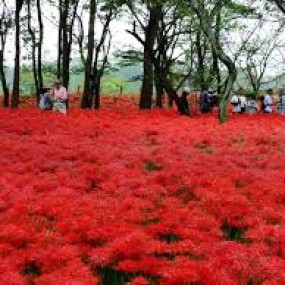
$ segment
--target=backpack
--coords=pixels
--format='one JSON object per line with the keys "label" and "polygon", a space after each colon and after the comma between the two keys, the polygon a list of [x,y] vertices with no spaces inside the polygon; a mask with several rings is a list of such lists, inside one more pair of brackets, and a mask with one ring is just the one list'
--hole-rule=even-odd
{"label": "backpack", "polygon": [[39,108],[43,110],[48,110],[52,108],[53,104],[52,100],[49,94],[47,93],[43,94],[41,94],[39,102]]}

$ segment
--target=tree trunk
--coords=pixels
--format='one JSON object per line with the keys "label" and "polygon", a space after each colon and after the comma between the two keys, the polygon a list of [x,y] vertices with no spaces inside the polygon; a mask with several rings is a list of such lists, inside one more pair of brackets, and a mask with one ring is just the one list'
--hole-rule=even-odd
{"label": "tree trunk", "polygon": [[[108,62],[108,57],[110,53],[111,43],[111,36],[109,35],[108,43],[106,45],[106,41],[110,32],[109,28],[111,22],[113,18],[113,14],[116,12],[114,10],[111,6],[110,8],[106,16],[105,15],[105,20],[102,31],[101,36],[96,46],[92,74],[93,72],[95,83],[95,90],[94,107],[96,110],[100,109],[101,103],[101,81]],[[103,58],[101,64],[99,59],[101,54],[103,54]]]}
{"label": "tree trunk", "polygon": [[60,80],[62,76],[62,68],[61,70],[62,62],[62,37],[63,15],[63,0],[59,0],[59,20],[58,37],[58,47],[57,64],[57,79]]}
{"label": "tree trunk", "polygon": [[92,69],[94,58],[94,51],[95,43],[94,38],[95,34],[95,30],[94,25],[95,27],[96,8],[96,4],[94,0],[90,0],[90,9],[89,22],[88,33],[87,54],[87,58],[85,66],[85,74],[84,91],[82,99],[81,106],[83,108],[92,108],[92,103],[94,94],[94,90],[90,90],[94,88],[90,88],[95,85],[94,79],[94,75],[92,75]]}
{"label": "tree trunk", "polygon": [[163,98],[164,92],[163,85],[160,79],[159,80],[160,76],[158,75],[155,76],[156,93],[156,100],[155,104],[156,108],[162,108],[163,106]]}
{"label": "tree trunk", "polygon": [[5,71],[4,66],[4,54],[3,50],[0,50],[0,76],[3,92],[3,107],[9,107],[9,90],[7,84]]}
{"label": "tree trunk", "polygon": [[225,88],[223,96],[219,106],[219,119],[222,124],[228,120],[228,106],[230,102],[231,98],[231,92],[237,76],[237,70],[235,64],[231,59],[230,57],[226,55],[219,43],[216,43],[214,48],[216,53],[220,60],[224,63],[228,70],[228,79],[227,79]]}
{"label": "tree trunk", "polygon": [[62,72],[62,83],[65,88],[68,89],[69,81],[70,58],[70,47],[68,39],[68,22],[67,24],[68,18],[68,14],[69,4],[67,0],[65,0],[63,5],[62,20],[62,68],[61,66]]}
{"label": "tree trunk", "polygon": [[231,91],[233,87],[234,83],[236,79],[237,73],[236,68],[233,66],[231,66],[229,70],[229,76],[226,85],[225,91],[221,101],[220,100],[219,109],[219,120],[221,123],[225,123],[228,119],[228,108],[231,98]]}
{"label": "tree trunk", "polygon": [[204,56],[204,51],[202,43],[202,34],[200,30],[197,31],[196,40],[197,55],[198,63],[197,70],[198,76],[198,80],[200,88],[200,91],[204,92],[207,88],[205,80],[205,75]]}
{"label": "tree trunk", "polygon": [[38,56],[37,60],[38,68],[38,81],[39,89],[42,90],[44,84],[43,80],[42,69],[42,52],[44,33],[44,28],[42,19],[41,0],[37,0],[36,6],[37,4],[37,9],[39,28],[39,39],[37,47],[38,47]]}
{"label": "tree trunk", "polygon": [[9,107],[10,102],[10,98],[9,89],[7,83],[5,70],[5,66],[4,64],[5,60],[4,55],[5,57],[5,49],[7,41],[7,36],[9,33],[10,28],[11,30],[10,21],[13,21],[12,20],[7,13],[6,6],[4,6],[0,20],[0,46],[1,44],[0,53],[0,80],[2,85],[3,95],[3,107]]}
{"label": "tree trunk", "polygon": [[101,99],[100,93],[101,93],[100,91],[101,87],[101,78],[98,77],[98,75],[96,76],[95,87],[95,91],[94,104],[94,108],[97,110],[101,109],[100,108],[101,102],[100,98]]}
{"label": "tree trunk", "polygon": [[71,55],[73,36],[73,31],[74,23],[76,16],[79,0],[74,1],[73,0],[72,5],[69,0],[64,0],[62,14],[62,68],[61,66],[62,74],[62,81],[63,85],[67,90],[69,86],[70,74],[70,67]]}
{"label": "tree trunk", "polygon": [[217,83],[217,93],[220,94],[221,94],[221,77],[219,65],[219,62],[217,54],[213,51],[212,54],[213,52],[213,76],[216,77]]}
{"label": "tree trunk", "polygon": [[[218,94],[221,94],[221,74],[219,66],[219,60],[218,56],[215,51],[216,50],[212,50],[213,56],[213,74],[217,81],[217,90]],[[217,15],[216,17],[215,36],[215,40],[216,42],[220,42],[221,23],[221,11],[219,10]]]}
{"label": "tree trunk", "polygon": [[191,116],[189,111],[183,104],[179,96],[178,96],[176,91],[173,87],[171,81],[163,68],[162,70],[160,64],[159,66],[159,61],[157,58],[153,57],[153,62],[155,69],[156,74],[158,75],[161,83],[169,98],[169,100],[173,102],[174,101],[178,108],[178,111],[183,115]]}
{"label": "tree trunk", "polygon": [[37,63],[36,56],[36,43],[33,43],[32,52],[32,66],[33,70],[34,80],[36,91],[36,96],[38,101],[39,101],[40,93],[39,83],[38,78]]}
{"label": "tree trunk", "polygon": [[23,2],[23,0],[16,0],[15,22],[16,29],[15,36],[15,55],[14,74],[13,85],[12,104],[12,108],[17,108],[19,104],[20,82],[20,58],[21,54],[20,41],[20,13],[22,8]]}
{"label": "tree trunk", "polygon": [[152,57],[154,50],[155,41],[156,39],[159,26],[159,18],[158,11],[157,7],[150,7],[149,12],[150,10],[150,16],[148,24],[145,31],[144,59],[143,76],[143,80],[141,92],[140,103],[140,109],[151,109],[152,106],[153,90],[154,73],[153,66]]}
{"label": "tree trunk", "polygon": [[[189,3],[197,15],[200,21],[203,31],[205,35],[208,39],[211,45],[213,50],[216,54],[219,60],[227,67],[228,71],[228,78],[225,87],[224,93],[219,105],[219,119],[221,123],[227,122],[228,116],[228,106],[230,102],[231,98],[231,93],[237,74],[237,70],[234,61],[226,54],[221,45],[220,40],[216,37],[214,28],[213,30],[211,20],[209,23],[209,19],[204,17],[203,10],[201,12],[202,6],[195,6],[195,3],[189,1]],[[220,13],[223,6],[222,0],[218,0],[213,9],[216,13]]]}
{"label": "tree trunk", "polygon": [[32,44],[32,65],[34,80],[35,87],[36,91],[37,101],[39,101],[40,93],[39,83],[38,80],[38,76],[37,61],[36,56],[37,44],[35,32],[32,27],[31,23],[32,19],[31,10],[31,0],[27,0],[28,16],[28,32],[31,38]]}

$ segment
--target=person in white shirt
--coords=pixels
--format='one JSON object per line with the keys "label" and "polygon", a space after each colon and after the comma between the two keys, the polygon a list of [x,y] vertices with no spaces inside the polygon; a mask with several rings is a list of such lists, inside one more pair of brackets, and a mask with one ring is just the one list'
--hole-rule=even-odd
{"label": "person in white shirt", "polygon": [[239,96],[235,94],[236,95],[233,95],[231,99],[231,103],[233,107],[233,112],[236,113],[240,113],[241,111],[240,100]]}
{"label": "person in white shirt", "polygon": [[68,101],[68,94],[66,89],[62,84],[60,81],[56,81],[53,88],[52,93],[54,103],[53,104],[53,110],[56,111],[66,114]]}
{"label": "person in white shirt", "polygon": [[272,97],[273,91],[272,89],[268,89],[267,92],[267,94],[265,95],[263,103],[264,103],[264,112],[267,113],[272,113],[272,109],[273,101],[271,95]]}
{"label": "person in white shirt", "polygon": [[240,113],[244,113],[246,108],[247,103],[247,99],[246,98],[243,94],[239,96],[240,104]]}
{"label": "person in white shirt", "polygon": [[234,108],[234,110],[233,108],[234,113],[244,113],[245,111],[246,106],[247,102],[246,97],[243,95],[233,95],[232,100],[231,98],[231,103]]}

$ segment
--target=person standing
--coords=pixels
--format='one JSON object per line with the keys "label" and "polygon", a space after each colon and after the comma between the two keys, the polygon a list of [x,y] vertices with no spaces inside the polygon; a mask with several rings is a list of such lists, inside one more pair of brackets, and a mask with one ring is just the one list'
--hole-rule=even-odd
{"label": "person standing", "polygon": [[189,110],[189,105],[188,98],[189,92],[185,91],[182,92],[181,101],[182,103],[185,107],[185,109]]}
{"label": "person standing", "polygon": [[185,91],[183,91],[180,98],[180,106],[179,104],[178,108],[181,114],[185,115],[189,115],[190,113],[189,109],[189,105],[188,98],[189,92]]}
{"label": "person standing", "polygon": [[245,113],[247,102],[247,100],[244,94],[242,94],[239,96],[240,104],[240,113]]}
{"label": "person standing", "polygon": [[263,112],[265,111],[264,100],[265,97],[262,93],[259,98],[260,106],[260,111]]}
{"label": "person standing", "polygon": [[284,89],[281,89],[279,92],[279,96],[278,109],[278,113],[282,115],[284,115],[285,113],[285,93]]}
{"label": "person standing", "polygon": [[264,103],[264,113],[272,113],[272,108],[273,102],[272,97],[273,91],[272,89],[268,89],[267,92],[267,94],[265,95],[263,103]]}
{"label": "person standing", "polygon": [[204,90],[200,96],[200,105],[201,113],[209,113],[211,110],[211,99],[210,94],[208,90]]}
{"label": "person standing", "polygon": [[239,113],[241,112],[240,97],[236,94],[234,94],[231,99],[231,104],[233,107],[233,112],[235,113]]}

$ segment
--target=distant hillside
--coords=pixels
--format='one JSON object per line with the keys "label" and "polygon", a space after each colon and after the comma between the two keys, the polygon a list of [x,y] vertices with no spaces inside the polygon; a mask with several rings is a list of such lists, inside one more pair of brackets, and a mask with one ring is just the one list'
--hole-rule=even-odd
{"label": "distant hillside", "polygon": [[[111,73],[103,77],[102,92],[105,93],[115,94],[119,92],[122,85],[124,93],[138,93],[140,89],[141,83],[140,81],[133,81],[132,78],[135,77],[139,77],[142,73],[141,68],[138,64],[137,66],[133,66],[123,67],[118,70],[110,72]],[[84,72],[77,74],[70,74],[70,90],[74,91],[80,88],[82,91],[84,80]],[[20,88],[24,94],[29,94],[34,93],[34,86],[31,73],[28,77],[26,74],[22,80]],[[13,77],[13,70],[9,67],[6,72],[7,76],[8,85],[10,89],[12,89]],[[46,82],[47,86],[51,84],[51,82]]]}
{"label": "distant hillside", "polygon": [[[139,78],[142,74],[142,68],[139,64],[134,66],[121,67],[120,69],[113,71],[103,77],[102,86],[102,93],[115,94],[119,93],[122,85],[123,93],[129,94],[132,93],[139,93],[141,86],[141,80],[134,81],[134,78]],[[29,94],[34,93],[34,86],[32,74],[22,74],[21,90],[25,94]],[[82,90],[84,81],[84,72],[77,74],[70,74],[70,90],[75,91],[79,89]],[[280,87],[284,87],[285,75],[284,76],[280,76],[276,81],[274,77],[269,77],[264,80],[269,82],[262,85],[262,89],[265,90],[269,88],[275,89]],[[237,89],[242,86],[243,88],[250,89],[248,81],[243,72],[239,71],[235,87]],[[13,75],[13,70],[9,67],[6,72],[7,72],[7,76],[9,88],[12,89]],[[46,85],[51,85],[53,80],[54,79],[48,78],[50,79],[45,81]],[[1,92],[1,85],[0,90]]]}

